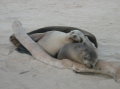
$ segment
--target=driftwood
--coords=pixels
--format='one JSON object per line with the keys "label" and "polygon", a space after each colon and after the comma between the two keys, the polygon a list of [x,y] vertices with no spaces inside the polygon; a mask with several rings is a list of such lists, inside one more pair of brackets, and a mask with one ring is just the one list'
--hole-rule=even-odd
{"label": "driftwood", "polygon": [[32,56],[37,60],[49,65],[59,68],[64,69],[70,69],[80,73],[95,73],[104,74],[108,75],[112,77],[117,81],[120,79],[120,63],[116,62],[110,62],[99,60],[97,64],[96,63],[96,68],[94,69],[90,69],[85,66],[86,65],[79,64],[70,60],[66,59],[60,60],[56,60],[58,59],[53,58],[47,54],[47,53],[43,51],[42,47],[41,47],[30,38],[26,33],[23,27],[22,28],[22,24],[18,21],[15,21],[12,26],[12,29],[13,27],[15,37],[19,40],[22,45],[29,50],[30,53],[31,51]]}

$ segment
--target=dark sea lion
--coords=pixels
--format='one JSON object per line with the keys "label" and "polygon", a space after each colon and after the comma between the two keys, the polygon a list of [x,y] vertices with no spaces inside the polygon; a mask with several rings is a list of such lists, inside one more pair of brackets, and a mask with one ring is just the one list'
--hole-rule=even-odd
{"label": "dark sea lion", "polygon": [[87,37],[86,37],[85,41],[81,43],[71,43],[66,45],[62,48],[60,50],[57,57],[59,59],[70,59],[79,63],[84,64],[89,67],[95,67],[95,65],[97,62],[97,54],[96,49],[92,44]]}
{"label": "dark sea lion", "polygon": [[[37,30],[35,30],[31,32],[27,33],[29,35],[37,33],[43,33],[49,31],[54,31],[52,30],[57,31],[59,31],[67,33],[73,30],[77,30],[81,31],[84,35],[86,35],[91,42],[96,46],[94,47],[98,47],[97,41],[95,36],[92,34],[86,31],[82,30],[78,28],[73,27],[61,26],[49,26],[51,27],[47,27],[41,28]],[[18,41],[14,35],[13,35],[11,36],[10,37],[10,41],[16,46],[16,50],[22,53],[26,53],[31,55],[31,53]],[[39,40],[36,40],[32,39],[36,42]]]}

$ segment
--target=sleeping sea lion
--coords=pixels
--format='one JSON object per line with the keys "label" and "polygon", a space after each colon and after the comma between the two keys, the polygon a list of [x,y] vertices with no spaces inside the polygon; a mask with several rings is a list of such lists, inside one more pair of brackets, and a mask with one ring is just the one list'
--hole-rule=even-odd
{"label": "sleeping sea lion", "polygon": [[95,67],[95,66],[97,62],[97,54],[96,49],[92,44],[87,37],[86,37],[85,41],[81,43],[71,43],[66,45],[62,48],[60,50],[57,57],[59,59],[69,59],[77,62],[78,63],[85,64],[86,66],[92,68],[90,67]]}
{"label": "sleeping sea lion", "polygon": [[[29,36],[36,33],[43,33],[49,31],[59,31],[67,33],[73,30],[77,30],[81,31],[84,35],[88,37],[88,39],[95,45],[96,49],[98,46],[96,38],[94,35],[84,30],[82,30],[78,28],[73,27],[61,26],[52,26],[48,27],[44,27],[37,30],[35,30],[26,34],[30,35]],[[26,53],[31,55],[31,53],[18,41],[14,35],[13,35],[11,36],[10,37],[10,41],[16,46],[16,50],[22,53]],[[40,41],[38,40],[40,39],[36,40],[32,39],[36,42]]]}

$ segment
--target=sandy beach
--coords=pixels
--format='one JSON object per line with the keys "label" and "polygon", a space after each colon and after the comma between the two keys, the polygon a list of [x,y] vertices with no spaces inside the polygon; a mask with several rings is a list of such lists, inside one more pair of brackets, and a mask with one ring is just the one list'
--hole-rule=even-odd
{"label": "sandy beach", "polygon": [[63,0],[0,0],[0,89],[119,89],[120,87],[120,83],[115,82],[112,78],[107,77],[99,75],[85,75],[77,74],[70,70],[66,69],[58,69],[40,62],[36,60],[32,57],[28,55],[24,54],[21,54],[15,51],[13,46],[9,41],[9,36],[14,33],[11,27],[12,22],[17,19],[21,21],[26,29],[27,32],[46,26],[57,26],[55,25],[64,26],[71,26],[80,28],[90,32],[94,34],[97,38],[99,47],[98,50],[99,59],[103,60],[114,61],[120,61],[120,1],[118,0]]}

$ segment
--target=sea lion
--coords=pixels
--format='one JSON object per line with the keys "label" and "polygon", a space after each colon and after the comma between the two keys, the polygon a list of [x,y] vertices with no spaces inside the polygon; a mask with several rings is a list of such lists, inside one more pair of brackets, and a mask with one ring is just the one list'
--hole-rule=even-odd
{"label": "sea lion", "polygon": [[[29,36],[36,33],[43,33],[49,31],[59,31],[67,33],[73,30],[77,30],[81,31],[84,35],[88,37],[88,39],[95,45],[96,49],[98,46],[96,38],[94,35],[84,30],[82,30],[78,28],[73,27],[61,26],[52,26],[48,27],[44,27],[37,30],[35,30],[26,34],[30,35]],[[31,53],[18,41],[14,35],[10,36],[10,41],[16,46],[16,50],[20,52],[21,53],[26,53],[31,55]],[[40,40],[39,39],[37,40],[32,39],[36,42]]]}
{"label": "sea lion", "polygon": [[97,53],[95,48],[92,44],[87,37],[86,37],[84,42],[80,43],[70,43],[66,45],[62,48],[60,50],[58,53],[58,54],[57,58],[60,59],[69,59],[77,62],[78,63],[85,64],[87,67],[92,68],[90,67],[95,67],[95,66],[97,62]]}

